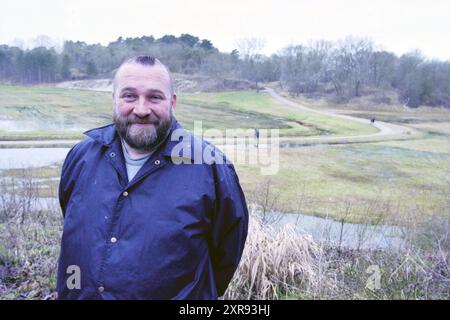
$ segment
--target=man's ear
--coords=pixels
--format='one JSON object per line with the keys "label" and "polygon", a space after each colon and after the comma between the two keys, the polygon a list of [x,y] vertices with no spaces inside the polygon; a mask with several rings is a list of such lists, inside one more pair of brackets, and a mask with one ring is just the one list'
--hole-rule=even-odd
{"label": "man's ear", "polygon": [[176,105],[177,97],[175,93],[174,93],[171,98],[171,104],[174,111],[176,109]]}

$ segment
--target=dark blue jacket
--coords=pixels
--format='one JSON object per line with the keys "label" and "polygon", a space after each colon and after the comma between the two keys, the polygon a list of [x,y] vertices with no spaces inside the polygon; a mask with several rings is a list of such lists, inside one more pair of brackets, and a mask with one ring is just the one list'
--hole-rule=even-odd
{"label": "dark blue jacket", "polygon": [[[213,161],[201,164],[192,164],[195,155],[194,146],[198,142],[202,150],[212,150],[215,156],[225,157],[216,148],[184,130],[174,118],[169,136],[152,155],[132,180],[128,180],[120,139],[113,124],[84,132],[88,137],[70,150],[63,165],[59,193],[59,198],[64,218],[64,224],[58,270],[57,287],[59,299],[216,299],[224,293],[239,263],[247,235],[248,221],[248,212],[244,195],[232,164]],[[175,147],[179,149],[179,141],[172,141],[171,136],[175,129],[187,133],[179,140],[192,146],[191,155],[178,153],[184,158],[185,164],[176,164],[177,157],[171,157]],[[72,281],[73,269],[74,265],[80,269],[80,289],[67,287],[67,283]]]}

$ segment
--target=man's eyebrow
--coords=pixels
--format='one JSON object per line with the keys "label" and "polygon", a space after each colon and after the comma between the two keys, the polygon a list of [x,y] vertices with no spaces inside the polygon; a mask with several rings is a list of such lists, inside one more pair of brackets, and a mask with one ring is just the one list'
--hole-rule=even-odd
{"label": "man's eyebrow", "polygon": [[126,87],[122,89],[121,88],[121,93],[125,91],[130,91],[135,92],[136,91],[135,88],[131,87]]}
{"label": "man's eyebrow", "polygon": [[158,89],[150,89],[145,92],[148,94],[155,94],[155,93],[163,95],[165,98],[165,96],[164,92]]}
{"label": "man's eyebrow", "polygon": [[[155,93],[163,95],[165,98],[165,95],[163,91],[158,89],[150,89],[146,91],[146,94],[155,94]],[[122,93],[126,91],[136,92],[136,89],[132,87],[126,87],[122,89],[121,90],[120,92]]]}

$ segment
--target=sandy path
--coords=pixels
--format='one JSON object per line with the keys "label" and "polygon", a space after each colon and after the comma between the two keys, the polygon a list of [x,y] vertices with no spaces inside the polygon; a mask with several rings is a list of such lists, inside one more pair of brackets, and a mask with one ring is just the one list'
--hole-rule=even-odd
{"label": "sandy path", "polygon": [[365,124],[370,124],[379,129],[379,131],[375,133],[360,135],[345,136],[331,137],[311,137],[301,138],[306,140],[310,139],[319,141],[324,140],[324,141],[337,138],[348,141],[355,138],[359,139],[364,138],[369,138],[381,136],[398,135],[406,134],[407,132],[411,132],[411,129],[407,127],[380,121],[375,121],[375,123],[370,123],[369,119],[360,118],[341,114],[337,114],[327,111],[311,109],[300,104],[287,99],[277,94],[274,90],[270,88],[266,88],[265,91],[269,93],[273,98],[282,103],[291,107],[318,114],[326,116],[338,118],[346,120],[354,121]]}

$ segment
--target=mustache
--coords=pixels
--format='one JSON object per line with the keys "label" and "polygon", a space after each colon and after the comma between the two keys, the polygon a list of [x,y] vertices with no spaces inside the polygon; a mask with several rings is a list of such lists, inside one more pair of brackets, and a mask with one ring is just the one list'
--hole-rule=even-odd
{"label": "mustache", "polygon": [[127,116],[125,122],[126,120],[127,125],[134,124],[155,124],[159,122],[159,118],[151,114],[145,117],[138,117],[134,115],[131,115]]}

